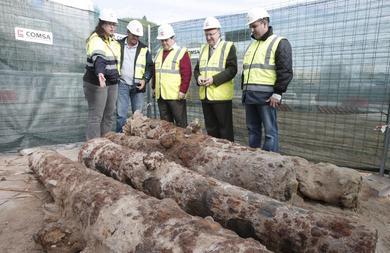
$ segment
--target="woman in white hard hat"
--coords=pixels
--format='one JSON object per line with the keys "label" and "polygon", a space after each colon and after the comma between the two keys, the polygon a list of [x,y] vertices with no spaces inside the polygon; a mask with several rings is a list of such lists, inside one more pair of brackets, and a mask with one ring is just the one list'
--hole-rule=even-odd
{"label": "woman in white hard hat", "polygon": [[105,9],[100,13],[99,22],[95,29],[88,38],[86,44],[87,58],[86,71],[83,78],[84,84],[84,91],[86,99],[88,103],[88,120],[86,132],[86,136],[87,140],[102,136],[111,130],[114,119],[114,113],[116,104],[118,89],[118,83],[120,71],[120,45],[113,37],[117,23],[118,23],[116,15],[112,10]]}

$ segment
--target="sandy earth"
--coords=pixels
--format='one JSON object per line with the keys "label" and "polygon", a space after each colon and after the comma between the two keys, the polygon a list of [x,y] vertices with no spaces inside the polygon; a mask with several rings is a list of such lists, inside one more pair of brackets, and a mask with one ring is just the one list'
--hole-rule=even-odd
{"label": "sandy earth", "polygon": [[[43,252],[42,247],[34,242],[33,235],[39,231],[43,227],[45,210],[47,207],[46,203],[52,202],[50,195],[46,192],[45,188],[39,183],[28,166],[28,157],[17,154],[11,155],[0,154],[0,252],[5,253],[28,253]],[[57,151],[71,159],[76,161],[79,148],[80,145],[67,145],[56,147]]]}
{"label": "sandy earth", "polygon": [[[0,248],[2,253],[12,253],[27,252],[25,253],[43,252],[41,246],[35,243],[33,236],[42,228],[47,210],[51,206],[47,204],[52,202],[50,195],[46,192],[42,185],[37,181],[32,172],[28,167],[28,157],[17,154],[0,154]],[[390,195],[378,197],[378,188],[383,189],[383,186],[390,188],[390,178],[384,178],[376,177],[366,173],[362,173],[364,180],[360,198],[360,206],[357,211],[343,210],[338,208],[305,202],[299,205],[312,210],[319,210],[330,213],[341,213],[347,216],[353,216],[358,217],[364,224],[378,229],[379,240],[377,246],[377,253],[390,253]],[[81,144],[77,144],[53,146],[48,148],[54,149],[71,159],[76,161],[79,148]]]}

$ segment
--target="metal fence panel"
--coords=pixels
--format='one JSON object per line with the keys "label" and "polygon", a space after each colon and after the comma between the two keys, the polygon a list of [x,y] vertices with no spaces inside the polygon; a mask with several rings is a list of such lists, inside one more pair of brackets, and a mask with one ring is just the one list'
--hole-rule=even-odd
{"label": "metal fence panel", "polygon": [[[365,0],[329,0],[327,1],[309,1],[297,4],[284,2],[284,7],[275,6],[270,12],[274,33],[286,37],[292,45],[293,51],[294,78],[283,98],[283,103],[278,114],[281,142],[281,153],[301,156],[314,161],[330,162],[344,166],[362,168],[378,168],[382,156],[384,134],[373,129],[377,126],[386,123],[390,94],[389,76],[390,72],[390,29],[388,25],[390,13],[390,1]],[[225,39],[235,42],[239,61],[239,73],[241,73],[243,55],[250,42],[250,31],[246,25],[245,13],[217,17],[220,21]],[[178,44],[190,48],[193,53],[205,40],[202,29],[203,19],[197,19],[173,23]],[[240,74],[235,77],[234,120],[235,139],[243,144],[247,144],[247,132],[245,122],[245,113],[241,103]],[[197,88],[194,79],[191,85],[189,104],[189,118],[203,118],[197,95]],[[157,26],[152,31],[152,48],[154,52],[160,46],[154,39],[157,33]],[[196,65],[196,55],[191,62]]]}
{"label": "metal fence panel", "polygon": [[[294,78],[283,100],[278,116],[281,139],[281,150],[283,154],[298,155],[314,161],[331,162],[342,166],[377,169],[382,159],[384,140],[384,134],[373,130],[376,126],[386,124],[390,97],[389,73],[390,69],[390,0],[346,0],[302,1],[290,0],[273,5],[270,10],[271,22],[275,33],[287,37],[293,48]],[[82,78],[85,62],[85,40],[97,23],[97,13],[81,10],[44,0],[2,0],[0,6],[0,152],[11,151],[39,145],[80,141],[84,140],[87,110],[82,87]],[[250,41],[250,31],[246,25],[245,14],[218,16],[222,26],[224,39],[233,41],[237,49],[240,73],[242,68],[242,57]],[[205,40],[202,29],[203,18],[173,23],[178,44],[191,49],[193,67],[197,59],[197,50]],[[244,109],[241,103],[240,75],[235,78],[236,87],[233,108],[236,141],[244,144],[248,143]],[[15,40],[15,26],[52,32],[54,45],[48,45]],[[188,102],[189,121],[197,118],[203,123],[203,116],[198,95],[198,88],[192,80]],[[160,47],[156,39],[157,27],[152,27],[150,41],[153,54]],[[158,111],[150,94],[147,100],[150,116],[158,116]],[[118,33],[125,34],[127,22],[119,21]]]}
{"label": "metal fence panel", "polygon": [[[66,6],[49,1],[5,0],[0,2],[0,119],[0,152],[17,150],[23,148],[47,144],[78,142],[84,140],[87,112],[87,107],[83,92],[82,81],[86,59],[85,48],[85,40],[97,24],[98,19],[96,13]],[[28,42],[15,39],[16,27],[52,33],[53,45]],[[118,32],[125,33],[125,22],[120,21]]]}

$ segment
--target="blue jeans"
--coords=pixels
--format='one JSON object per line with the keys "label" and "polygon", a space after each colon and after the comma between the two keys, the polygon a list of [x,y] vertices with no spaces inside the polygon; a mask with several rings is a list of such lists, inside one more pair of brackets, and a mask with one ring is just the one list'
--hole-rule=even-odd
{"label": "blue jeans", "polygon": [[122,81],[119,81],[118,88],[117,112],[117,123],[116,132],[122,132],[122,129],[125,124],[128,117],[128,113],[130,102],[131,104],[132,114],[137,110],[142,112],[143,108],[144,100],[144,93],[137,92],[137,88],[134,84],[133,86],[128,85]]}
{"label": "blue jeans", "polygon": [[261,148],[262,134],[262,128],[264,128],[265,135],[264,138],[264,143],[262,147],[263,150],[277,152],[279,151],[279,142],[277,120],[276,109],[272,107],[267,104],[263,105],[255,104],[245,104],[246,118],[246,122],[248,130],[249,140],[249,146],[255,148]]}

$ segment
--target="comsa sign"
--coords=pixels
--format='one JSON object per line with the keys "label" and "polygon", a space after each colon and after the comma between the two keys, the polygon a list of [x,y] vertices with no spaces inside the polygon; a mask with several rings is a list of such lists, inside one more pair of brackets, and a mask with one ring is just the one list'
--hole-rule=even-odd
{"label": "comsa sign", "polygon": [[15,39],[17,40],[21,40],[29,42],[37,43],[41,43],[51,45],[53,44],[53,36],[51,32],[40,31],[36,30],[29,29],[17,27],[15,27]]}

